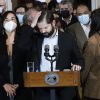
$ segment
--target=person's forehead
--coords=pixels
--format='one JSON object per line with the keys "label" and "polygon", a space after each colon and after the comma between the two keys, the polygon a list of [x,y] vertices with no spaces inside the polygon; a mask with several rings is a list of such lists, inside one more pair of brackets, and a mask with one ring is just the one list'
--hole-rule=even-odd
{"label": "person's forehead", "polygon": [[4,5],[5,4],[5,0],[0,0],[0,6],[1,4]]}
{"label": "person's forehead", "polygon": [[89,10],[87,6],[79,6],[76,11],[79,13],[80,12],[90,11]]}
{"label": "person's forehead", "polygon": [[25,8],[23,7],[19,7],[21,8],[17,8],[16,12],[23,12],[21,11],[25,12]]}
{"label": "person's forehead", "polygon": [[33,4],[31,3],[27,3],[26,6],[29,7],[33,7]]}
{"label": "person's forehead", "polygon": [[60,8],[68,8],[68,4],[60,4],[60,6],[59,4]]}
{"label": "person's forehead", "polygon": [[9,18],[14,17],[15,19],[15,15],[11,13],[9,13],[6,18]]}
{"label": "person's forehead", "polygon": [[37,11],[34,9],[30,11],[30,16],[34,16],[39,12]]}

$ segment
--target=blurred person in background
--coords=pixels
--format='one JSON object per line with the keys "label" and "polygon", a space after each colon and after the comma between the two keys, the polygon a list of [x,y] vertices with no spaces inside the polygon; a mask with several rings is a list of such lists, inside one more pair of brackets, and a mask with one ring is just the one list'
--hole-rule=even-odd
{"label": "blurred person in background", "polygon": [[[42,12],[40,11],[44,9],[43,8],[42,3],[38,1],[34,1],[33,4],[34,6],[28,10],[27,11],[24,17],[24,22],[25,26],[26,24],[31,26],[32,27],[36,26],[36,22],[33,21],[36,19],[37,19],[37,18],[38,13]],[[36,17],[35,17],[35,16],[36,16]]]}
{"label": "blurred person in background", "polygon": [[6,10],[7,6],[6,8],[6,1],[4,0],[0,0],[0,14],[3,14]]}
{"label": "blurred person in background", "polygon": [[1,19],[3,13],[5,12],[7,8],[5,0],[0,0],[0,30],[2,30],[1,27],[2,26],[1,23],[2,23],[1,21],[2,17]]}
{"label": "blurred person in background", "polygon": [[83,4],[79,4],[76,9],[76,13],[78,20],[78,22],[73,24],[68,27],[72,32],[73,33],[75,33],[73,35],[75,38],[77,42],[79,48],[82,53],[83,48],[85,43],[89,37],[89,33],[90,29],[91,20],[90,16],[91,12],[87,5]]}
{"label": "blurred person in background", "polygon": [[15,9],[15,12],[18,18],[20,25],[23,25],[23,18],[27,10],[27,8],[25,6],[21,5],[19,7],[18,5]]}
{"label": "blurred person in background", "polygon": [[73,4],[71,2],[64,0],[63,0],[59,3],[60,17],[61,29],[63,29],[63,31],[66,31],[68,26],[69,26],[77,22],[78,21],[76,17],[76,16],[73,15]]}
{"label": "blurred person in background", "polygon": [[[70,30],[71,31],[73,31],[70,33],[74,33],[71,35],[73,35],[76,41],[81,52],[83,52],[84,46],[89,37],[89,33],[90,29],[91,20],[90,16],[91,12],[87,5],[83,4],[79,4],[78,6],[77,4],[76,11],[76,15],[78,19],[78,22],[77,22],[73,24],[68,27]],[[82,89],[80,86],[79,89],[80,98],[82,98]]]}
{"label": "blurred person in background", "polygon": [[33,2],[31,0],[27,0],[25,4],[25,5],[27,8],[28,9],[33,8]]}

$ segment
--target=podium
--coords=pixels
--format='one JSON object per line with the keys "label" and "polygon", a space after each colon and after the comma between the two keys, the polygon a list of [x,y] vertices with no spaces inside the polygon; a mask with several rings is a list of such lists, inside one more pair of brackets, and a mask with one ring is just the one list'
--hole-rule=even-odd
{"label": "podium", "polygon": [[[60,87],[75,86],[79,86],[80,84],[80,72],[78,71],[62,71],[58,72],[25,72],[23,73],[24,81],[24,86],[27,87]],[[50,92],[51,96],[51,100],[56,100],[55,97],[55,89],[51,89]]]}
{"label": "podium", "polygon": [[80,72],[78,71],[62,71],[58,72],[25,72],[23,73],[24,79],[24,86],[27,87],[59,87],[74,86],[79,86],[80,84]]}

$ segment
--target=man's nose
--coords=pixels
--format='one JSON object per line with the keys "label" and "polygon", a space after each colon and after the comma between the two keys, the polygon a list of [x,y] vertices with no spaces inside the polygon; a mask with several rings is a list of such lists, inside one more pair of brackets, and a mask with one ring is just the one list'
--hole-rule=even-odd
{"label": "man's nose", "polygon": [[42,29],[41,32],[44,33],[47,31],[44,29]]}

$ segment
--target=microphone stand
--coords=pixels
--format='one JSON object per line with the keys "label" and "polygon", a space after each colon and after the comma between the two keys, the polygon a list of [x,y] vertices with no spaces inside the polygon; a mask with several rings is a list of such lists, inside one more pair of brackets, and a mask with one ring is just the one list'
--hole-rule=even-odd
{"label": "microphone stand", "polygon": [[[50,61],[51,67],[51,72],[53,72],[53,63],[57,60],[58,56],[58,52],[56,52],[52,55],[49,54],[49,52],[45,52],[44,55],[46,59],[46,60]],[[56,100],[56,98],[55,89],[53,88],[50,89],[51,100]],[[52,58],[55,57],[55,59]]]}

